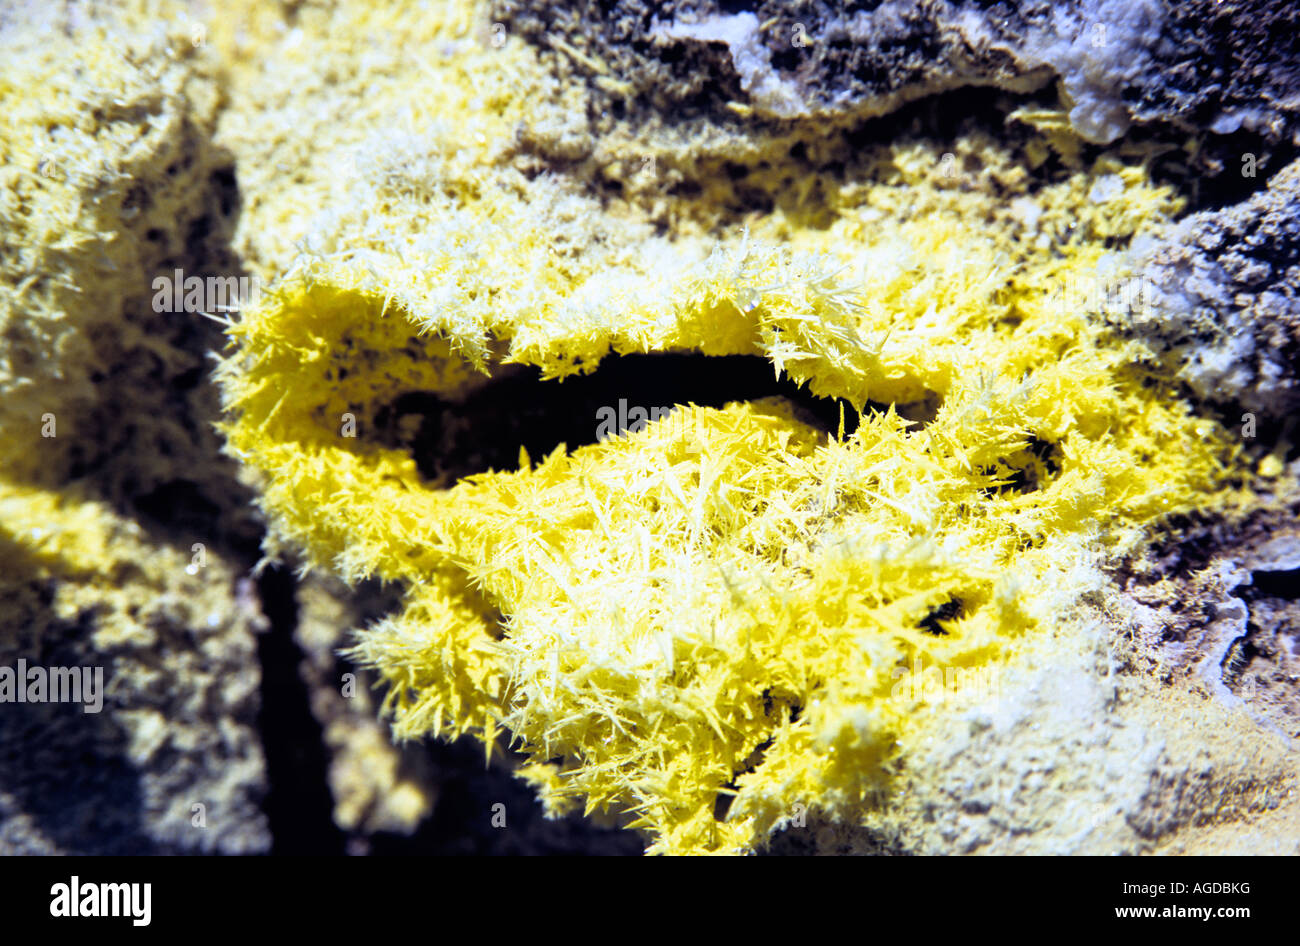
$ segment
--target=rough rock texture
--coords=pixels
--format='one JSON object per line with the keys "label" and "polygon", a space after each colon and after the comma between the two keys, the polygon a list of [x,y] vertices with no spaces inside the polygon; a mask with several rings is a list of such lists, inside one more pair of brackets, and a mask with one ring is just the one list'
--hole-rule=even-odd
{"label": "rough rock texture", "polygon": [[1300,210],[1300,160],[1277,172],[1263,190],[1232,208],[1193,214],[1175,225],[1164,238],[1133,247],[1146,296],[1132,311],[1129,326],[1153,345],[1202,399],[1281,420],[1300,408]]}
{"label": "rough rock texture", "polygon": [[1224,518],[1193,517],[1174,535],[1123,567],[1109,610],[1126,618],[1125,634],[1135,642],[1131,660],[1166,684],[1192,680],[1226,706],[1245,709],[1262,725],[1292,740],[1300,740],[1300,612],[1295,604],[1300,584],[1300,502],[1292,496]]}
{"label": "rough rock texture", "polygon": [[507,27],[570,58],[605,90],[665,107],[718,111],[733,102],[778,119],[850,112],[860,117],[883,114],[907,100],[961,86],[991,84],[1022,92],[1059,77],[1076,131],[1091,142],[1111,142],[1134,122],[1173,121],[1188,127],[1227,133],[1246,126],[1274,140],[1295,136],[1300,108],[1294,91],[1300,81],[1300,48],[1290,24],[1290,4],[1276,0],[1224,4],[1208,0],[1174,4],[1157,0],[1073,0],[1065,3],[890,0],[842,5],[821,0],[671,3],[645,0],[557,5],[520,0],[493,0],[492,17]]}

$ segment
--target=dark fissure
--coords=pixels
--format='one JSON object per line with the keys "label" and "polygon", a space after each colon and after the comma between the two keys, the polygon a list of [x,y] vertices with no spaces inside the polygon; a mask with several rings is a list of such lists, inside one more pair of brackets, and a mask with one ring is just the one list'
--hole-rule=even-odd
{"label": "dark fissure", "polygon": [[271,626],[257,641],[262,674],[259,729],[262,733],[269,787],[264,806],[272,837],[272,854],[318,855],[344,853],[344,838],[333,819],[333,807],[328,778],[328,762],[320,725],[311,713],[309,697],[299,669],[304,656],[292,637],[299,617],[293,573],[280,566],[267,567],[257,580],[262,609]]}
{"label": "dark fissure", "polygon": [[801,420],[831,436],[838,434],[842,406],[845,436],[856,431],[859,415],[847,401],[817,397],[788,378],[776,378],[772,364],[759,356],[708,356],[696,354],[649,354],[606,357],[594,372],[560,381],[542,381],[538,368],[525,368],[494,381],[459,402],[424,392],[405,393],[377,414],[378,437],[388,445],[410,448],[424,477],[444,482],[481,472],[517,469],[521,446],[536,462],[564,443],[568,451],[636,426],[638,418],[654,419],[656,410],[694,404],[718,409],[728,403],[776,396],[785,397]]}

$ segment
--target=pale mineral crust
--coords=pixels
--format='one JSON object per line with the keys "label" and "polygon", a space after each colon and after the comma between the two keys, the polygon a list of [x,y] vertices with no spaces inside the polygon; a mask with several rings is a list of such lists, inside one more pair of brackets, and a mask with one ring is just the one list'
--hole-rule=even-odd
{"label": "pale mineral crust", "polygon": [[[836,824],[813,818],[787,827],[771,840],[771,854],[1136,855],[1166,853],[1222,853],[1288,855],[1300,854],[1300,801],[1295,750],[1284,739],[1263,737],[1251,706],[1220,698],[1209,685],[1189,686],[1137,670],[1135,662],[1159,660],[1161,645],[1145,636],[1150,618],[1125,607],[1105,608],[1085,605],[1071,625],[1072,644],[1035,644],[999,679],[994,698],[947,715],[933,737],[911,756],[896,781],[891,801],[858,825]],[[1114,606],[1115,587],[1108,582],[1103,596]],[[939,716],[942,704],[926,708]]]}

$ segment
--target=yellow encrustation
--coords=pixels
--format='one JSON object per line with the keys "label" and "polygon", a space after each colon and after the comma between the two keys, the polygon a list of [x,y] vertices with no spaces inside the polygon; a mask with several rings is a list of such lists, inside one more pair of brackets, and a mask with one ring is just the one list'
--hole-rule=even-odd
{"label": "yellow encrustation", "polygon": [[[1228,432],[1190,407],[1141,344],[1116,330],[1125,313],[1085,290],[1123,284],[1126,241],[1177,216],[1182,200],[1148,173],[1154,147],[1123,143],[1086,159],[1042,109],[1015,115],[1040,133],[968,131],[946,142],[915,135],[851,150],[839,125],[818,138],[819,162],[794,160],[791,145],[809,134],[754,124],[753,135],[592,120],[593,89],[515,37],[489,29],[476,2],[440,4],[301,5],[287,19],[270,6],[226,2],[209,22],[179,3],[126,3],[116,15],[150,41],[121,55],[116,42],[89,43],[75,86],[58,77],[59,56],[29,52],[23,80],[6,81],[9,214],[18,242],[61,279],[29,280],[32,260],[15,251],[5,311],[14,314],[2,425],[30,433],[47,404],[35,381],[42,338],[59,341],[49,376],[74,378],[77,414],[95,401],[98,344],[119,334],[128,367],[180,356],[112,309],[101,319],[85,285],[134,313],[163,257],[187,251],[179,225],[203,209],[183,204],[227,150],[235,159],[241,209],[232,251],[269,288],[233,322],[220,370],[228,450],[255,472],[270,553],[300,552],[306,566],[401,584],[405,610],[358,634],[353,654],[382,674],[399,736],[474,733],[489,747],[503,736],[533,759],[525,771],[552,813],[577,803],[631,813],[659,853],[750,851],[800,810],[856,822],[883,800],[910,747],[953,720],[905,682],[917,666],[957,679],[991,680],[1030,636],[1069,635],[1065,609],[1098,581],[1097,557],[1132,546],[1167,514],[1209,504],[1241,460]],[[635,433],[453,482],[425,482],[412,456],[376,438],[377,414],[406,392],[462,397],[512,363],[539,366],[548,385],[619,354],[663,351],[759,356],[813,392],[866,411],[852,436],[828,436],[803,424],[779,399],[682,410]],[[9,557],[80,575],[101,528],[34,530],[108,513],[59,496],[81,437],[3,463]],[[723,164],[740,168],[773,209],[750,211]],[[131,216],[134,179],[157,178],[152,217]],[[95,147],[124,156],[98,184]],[[109,104],[86,106],[85,87]]]}
{"label": "yellow encrustation", "polygon": [[[1175,216],[1180,198],[1150,180],[1141,157],[1114,152],[1054,182],[1032,187],[1013,149],[975,132],[953,145],[916,140],[876,146],[861,177],[821,182],[837,198],[833,222],[817,227],[779,209],[726,226],[706,195],[680,199],[681,232],[659,236],[632,209],[608,210],[574,183],[547,176],[527,183],[470,134],[403,158],[389,176],[373,175],[359,212],[342,206],[334,247],[313,248],[229,332],[232,348],[220,369],[230,450],[260,473],[272,551],[291,549],[350,580],[376,576],[406,588],[406,610],[360,633],[353,653],[384,676],[398,734],[504,736],[534,760],[525,771],[552,812],[573,804],[630,812],[660,853],[749,851],[802,806],[838,819],[856,819],[880,799],[910,742],[945,714],[924,711],[899,679],[917,666],[985,673],[1015,658],[1024,635],[1059,633],[1061,611],[1096,579],[1095,557],[1135,542],[1158,517],[1207,502],[1236,453],[1220,426],[1196,415],[1098,309],[1060,288],[1121,280],[1120,257],[1104,247]],[[658,351],[759,355],[821,397],[841,398],[866,411],[852,436],[830,438],[800,422],[779,399],[679,411],[639,432],[449,483],[424,482],[410,453],[374,438],[376,414],[401,394],[420,390],[453,399],[487,384],[506,362],[539,366],[547,384],[592,368],[608,355]],[[529,96],[495,100],[491,80],[464,62],[441,71],[443,97],[478,95],[470,124],[523,120]],[[985,171],[1019,183],[1017,214],[993,188],[951,178],[945,147],[978,154]],[[925,424],[867,404],[938,405]],[[512,50],[521,73],[531,54]]]}

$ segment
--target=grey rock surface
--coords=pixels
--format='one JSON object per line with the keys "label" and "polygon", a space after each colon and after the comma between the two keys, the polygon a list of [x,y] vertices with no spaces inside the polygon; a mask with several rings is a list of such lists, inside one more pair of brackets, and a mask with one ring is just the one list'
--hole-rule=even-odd
{"label": "grey rock surface", "polygon": [[555,49],[592,75],[597,84],[660,109],[723,114],[727,102],[740,102],[766,117],[782,119],[852,113],[862,118],[883,114],[909,100],[966,85],[992,85],[1023,92],[1058,79],[1076,131],[1089,142],[1108,143],[1126,132],[1134,122],[1166,122],[1225,134],[1247,127],[1274,141],[1294,139],[1300,126],[1300,51],[1288,4],[1277,0],[1167,2],[1160,0],[1069,0],[1060,3],[903,0],[839,4],[818,0],[698,0],[682,3],[642,0],[557,5],[529,0],[491,0],[491,18],[537,44]]}
{"label": "grey rock surface", "polygon": [[1200,398],[1282,420],[1300,406],[1300,249],[1300,164],[1298,160],[1275,174],[1265,188],[1243,202],[1227,209],[1196,213],[1184,219],[1161,239],[1132,248],[1149,297],[1132,314],[1132,326],[1175,368]]}

